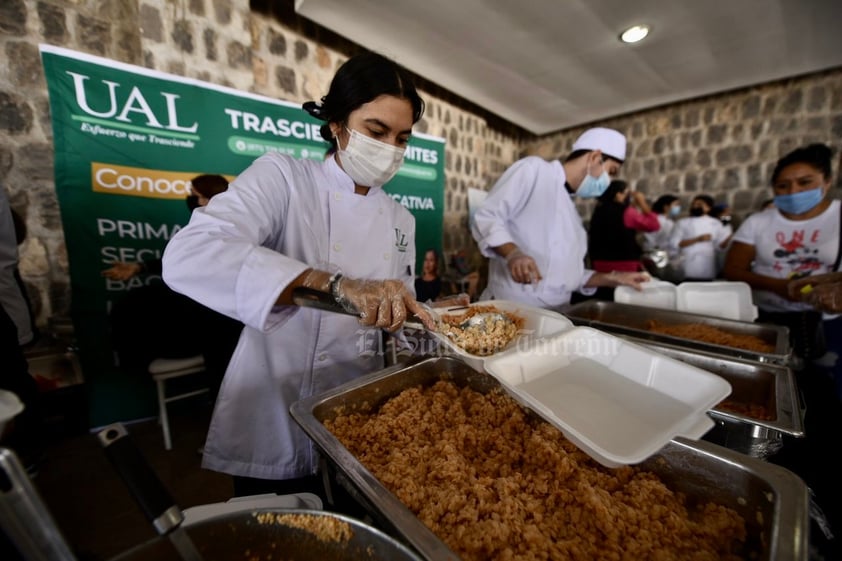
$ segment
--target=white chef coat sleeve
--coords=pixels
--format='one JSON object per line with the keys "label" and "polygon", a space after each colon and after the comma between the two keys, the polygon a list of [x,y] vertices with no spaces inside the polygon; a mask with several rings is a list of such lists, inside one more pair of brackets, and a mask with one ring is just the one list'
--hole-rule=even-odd
{"label": "white chef coat sleeve", "polygon": [[[536,184],[537,170],[536,162],[544,162],[540,158],[530,157],[520,160],[507,169],[490,191],[488,196],[475,213],[472,228],[472,233],[482,254],[491,258],[499,258],[493,248],[515,241],[508,228],[509,221],[513,219],[528,201]],[[521,248],[524,252],[528,253],[528,248]]]}
{"label": "white chef coat sleeve", "polygon": [[719,249],[719,245],[727,239],[729,235],[730,229],[720,222],[717,225],[714,238],[716,246],[716,249]]}
{"label": "white chef coat sleeve", "polygon": [[167,245],[163,257],[163,278],[172,289],[188,296],[208,307],[262,331],[267,331],[279,325],[294,312],[295,307],[274,305],[282,290],[309,267],[304,263],[287,257],[265,245],[276,243],[282,234],[288,205],[291,173],[284,160],[262,157],[237,177],[227,191],[214,197],[208,206],[195,210],[188,225],[176,234]]}
{"label": "white chef coat sleeve", "polygon": [[588,269],[585,269],[582,275],[581,281],[577,291],[584,295],[588,296],[592,295],[596,293],[597,287],[584,287],[587,283],[595,273],[596,271]]}
{"label": "white chef coat sleeve", "polygon": [[684,239],[686,219],[680,219],[675,225],[671,231],[668,244],[669,250],[677,254],[680,252],[679,243]]}

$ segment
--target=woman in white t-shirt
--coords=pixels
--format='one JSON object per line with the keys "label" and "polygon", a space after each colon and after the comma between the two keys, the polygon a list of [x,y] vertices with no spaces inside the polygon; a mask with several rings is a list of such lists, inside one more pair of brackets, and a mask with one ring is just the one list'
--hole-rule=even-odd
{"label": "woman in white t-shirt", "polygon": [[755,303],[761,314],[760,320],[787,325],[790,329],[794,351],[804,359],[816,358],[824,353],[821,325],[822,318],[812,305],[802,300],[801,293],[790,295],[787,290],[788,281],[837,270],[840,250],[840,203],[828,195],[831,184],[831,150],[823,144],[815,144],[795,150],[779,161],[772,175],[775,207],[752,215],[744,222],[734,236],[723,273],[729,280],[746,282],[752,286]]}
{"label": "woman in white t-shirt", "polygon": [[820,283],[825,274],[838,268],[840,249],[840,201],[831,199],[831,150],[823,144],[815,144],[795,150],[778,161],[772,175],[775,208],[760,212],[748,217],[735,234],[725,263],[724,274],[730,280],[747,282],[752,286],[760,322],[783,325],[789,328],[794,354],[805,360],[792,362],[798,388],[805,404],[804,437],[789,444],[775,457],[774,462],[797,473],[815,493],[816,502],[824,513],[830,528],[837,532],[842,526],[842,510],[839,498],[840,481],[838,463],[827,460],[828,451],[838,448],[842,423],[842,363],[842,317],[823,315],[811,305],[810,289],[803,291],[802,283],[812,276]]}

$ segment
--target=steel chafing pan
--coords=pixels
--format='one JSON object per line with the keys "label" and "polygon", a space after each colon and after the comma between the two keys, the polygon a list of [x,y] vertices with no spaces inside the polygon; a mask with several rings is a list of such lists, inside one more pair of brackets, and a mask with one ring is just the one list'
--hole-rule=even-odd
{"label": "steel chafing pan", "polygon": [[[797,476],[784,469],[711,443],[675,439],[641,465],[656,473],[673,489],[684,493],[692,500],[714,501],[734,509],[746,519],[751,558],[760,561],[806,560],[808,539],[808,503],[806,486]],[[441,379],[485,393],[501,386],[491,375],[474,370],[461,361],[449,357],[427,358],[405,366],[398,366],[371,374],[327,392],[295,403],[291,409],[292,415],[318,446],[328,467],[335,472],[336,479],[360,500],[380,527],[416,549],[426,560],[459,559],[441,541],[365,468],[324,426],[324,421],[334,418],[340,406],[347,410],[375,410],[388,399],[411,387],[431,385]]]}
{"label": "steel chafing pan", "polygon": [[[682,347],[628,337],[623,337],[630,341],[647,347],[656,352],[669,356],[718,375],[727,380],[732,388],[732,392],[726,401],[713,408],[708,414],[717,422],[717,426],[706,435],[705,439],[754,457],[765,458],[781,449],[784,435],[796,438],[804,437],[803,415],[804,409],[799,398],[793,371],[786,366],[742,360],[698,351],[692,351]],[[766,414],[751,416],[753,412],[761,412]]]}
{"label": "steel chafing pan", "polygon": [[[729,357],[767,363],[787,364],[791,356],[788,328],[780,326],[736,321],[697,314],[611,302],[589,300],[577,304],[564,306],[555,310],[566,316],[576,325],[584,325],[621,335],[626,335],[645,340],[683,346],[689,349],[723,355]],[[760,352],[706,342],[654,332],[648,329],[648,325],[652,320],[663,326],[694,324],[701,324],[717,328],[738,335],[749,335],[757,337],[773,346],[771,352]]]}

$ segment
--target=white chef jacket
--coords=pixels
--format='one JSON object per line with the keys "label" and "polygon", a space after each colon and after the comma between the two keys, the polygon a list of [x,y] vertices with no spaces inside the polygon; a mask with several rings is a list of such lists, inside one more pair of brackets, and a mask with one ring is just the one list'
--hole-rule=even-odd
{"label": "white chef jacket", "polygon": [[[539,307],[550,307],[569,303],[573,290],[592,294],[596,289],[582,288],[594,272],[585,268],[584,261],[587,251],[587,233],[570,195],[565,188],[566,174],[559,160],[546,161],[539,157],[531,156],[517,161],[501,176],[474,216],[472,232],[482,254],[490,258],[488,284],[480,299],[499,299],[516,301]],[[543,278],[539,283],[530,285],[517,283],[511,277],[506,261],[491,249],[511,242],[516,244],[521,251],[534,259]]]}
{"label": "white chef jacket", "polygon": [[379,330],[361,327],[355,317],[290,306],[274,305],[283,289],[309,267],[341,272],[352,278],[401,279],[414,295],[415,218],[381,189],[371,189],[366,197],[354,194],[354,183],[332,158],[319,162],[272,154],[260,157],[206,207],[195,210],[188,225],[170,240],[163,255],[163,278],[170,287],[225,315],[241,320],[245,325],[220,388],[204,451],[203,467],[235,475],[266,479],[287,479],[316,473],[317,457],[311,442],[288,413],[292,403],[383,367]]}
{"label": "white chef jacket", "polygon": [[[719,220],[707,215],[682,218],[676,224],[670,236],[670,246],[672,251],[678,253],[680,256],[685,276],[694,279],[708,279],[713,280],[718,275],[716,258],[718,246],[728,237],[729,233]],[[711,240],[696,243],[679,249],[679,243],[684,240],[700,236],[706,234],[711,234]]]}

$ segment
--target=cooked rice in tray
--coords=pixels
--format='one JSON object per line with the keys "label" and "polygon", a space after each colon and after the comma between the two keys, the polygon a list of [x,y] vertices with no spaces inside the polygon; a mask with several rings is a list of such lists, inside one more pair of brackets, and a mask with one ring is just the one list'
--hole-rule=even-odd
{"label": "cooked rice in tray", "polygon": [[[442,327],[440,331],[458,346],[467,352],[479,356],[487,356],[503,350],[518,334],[524,323],[525,319],[511,313],[500,310],[494,306],[488,305],[471,306],[464,314],[444,314],[441,319]],[[486,317],[482,325],[478,326],[459,327],[463,322],[476,315],[483,313],[502,314],[507,320]]]}
{"label": "cooked rice in tray", "polygon": [[677,337],[764,353],[772,353],[775,349],[773,345],[754,335],[733,333],[721,329],[713,326],[700,323],[695,323],[668,325],[661,324],[654,320],[648,320],[647,325],[647,330]]}
{"label": "cooked rice in tray", "polygon": [[485,394],[441,380],[430,388],[408,388],[373,413],[338,411],[339,416],[324,425],[433,532],[464,560],[729,560],[740,559],[746,537],[745,521],[735,510],[715,503],[691,504],[683,494],[671,490],[655,474],[632,465],[610,470],[596,463],[563,437],[558,430],[530,414],[500,390]]}

